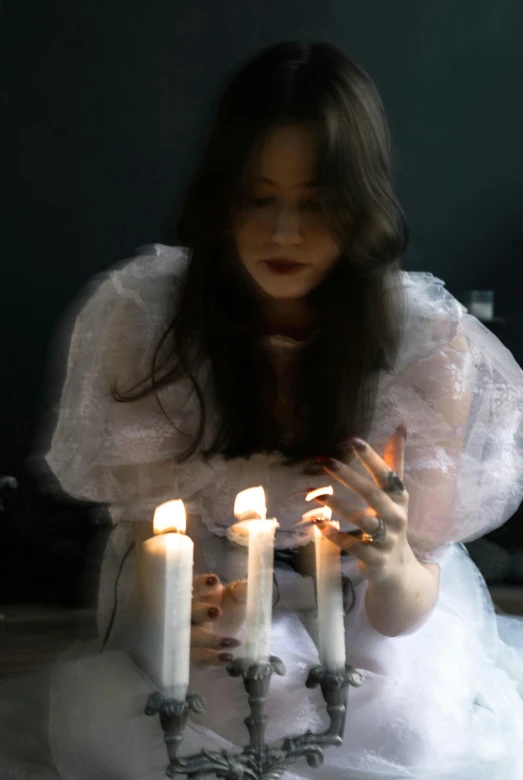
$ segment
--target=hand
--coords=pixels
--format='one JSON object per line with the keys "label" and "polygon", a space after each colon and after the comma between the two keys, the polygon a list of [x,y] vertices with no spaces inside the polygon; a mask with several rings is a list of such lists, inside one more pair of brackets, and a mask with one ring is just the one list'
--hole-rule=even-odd
{"label": "hand", "polygon": [[[372,581],[378,582],[395,576],[404,564],[415,559],[407,538],[408,510],[408,493],[400,483],[394,492],[388,491],[388,477],[393,470],[402,481],[404,470],[404,454],[406,434],[405,426],[400,426],[387,443],[383,459],[365,442],[359,439],[351,440],[352,448],[373,479],[367,479],[348,466],[338,461],[320,456],[317,460],[328,475],[367,501],[370,509],[356,512],[344,501],[334,496],[325,495],[314,499],[322,505],[330,507],[335,514],[359,527],[362,531],[355,534],[334,530],[328,522],[320,521],[316,523],[320,531],[343,550],[352,552],[359,560],[359,569],[363,576]],[[372,543],[372,535],[380,528],[376,515],[384,521],[386,533],[384,541]]]}
{"label": "hand", "polygon": [[241,643],[235,636],[243,624],[245,617],[245,608],[247,592],[247,584],[244,580],[234,582],[224,586],[215,574],[204,574],[194,578],[193,585],[191,644],[191,662],[200,665],[213,665],[227,663],[232,660],[231,649],[239,646]]}

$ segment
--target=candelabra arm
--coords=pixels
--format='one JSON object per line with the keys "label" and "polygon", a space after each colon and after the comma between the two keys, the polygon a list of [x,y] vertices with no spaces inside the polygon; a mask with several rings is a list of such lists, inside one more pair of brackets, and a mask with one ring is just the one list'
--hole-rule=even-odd
{"label": "candelabra arm", "polygon": [[305,756],[309,765],[315,767],[319,766],[323,761],[323,747],[332,746],[340,746],[342,743],[346,717],[348,693],[349,686],[360,687],[363,683],[363,676],[353,667],[348,665],[338,672],[334,672],[320,665],[312,668],[309,673],[306,683],[307,688],[314,688],[320,686],[330,721],[329,727],[323,733],[315,734],[310,731],[302,735],[285,739],[282,749],[290,759],[295,760],[301,756]]}
{"label": "candelabra arm", "polygon": [[145,714],[150,715],[158,714],[163,732],[169,759],[172,765],[177,761],[178,750],[183,739],[183,734],[190,711],[200,715],[204,710],[204,698],[199,694],[187,694],[186,700],[182,701],[167,698],[157,691],[150,695],[146,705]]}
{"label": "candelabra arm", "polygon": [[241,753],[232,754],[225,750],[219,751],[202,750],[199,754],[180,758],[177,753],[183,738],[183,733],[190,711],[198,714],[204,712],[204,699],[198,694],[188,694],[185,701],[178,701],[166,698],[159,693],[153,693],[147,702],[146,715],[159,714],[170,762],[166,772],[171,779],[180,774],[187,775],[190,780],[199,780],[206,775],[213,774],[220,780],[280,780],[291,764],[303,756],[311,767],[318,767],[323,763],[324,747],[341,745],[344,730],[349,686],[359,687],[363,682],[361,674],[350,665],[336,673],[320,665],[310,669],[306,684],[308,688],[320,686],[331,724],[324,733],[316,734],[311,732],[295,737],[286,738],[280,748],[270,747],[265,743],[265,734],[268,718],[265,714],[264,709],[272,674],[285,675],[284,663],[272,655],[267,662],[254,662],[244,659],[236,659],[229,664],[227,671],[233,677],[242,676],[251,711],[245,722],[249,735],[249,743]]}
{"label": "candelabra arm", "polygon": [[349,686],[360,687],[363,683],[363,677],[354,667],[347,665],[342,669],[336,672],[330,670],[321,665],[311,668],[306,683],[306,687],[313,688],[320,686],[330,720],[330,724],[323,736],[338,737],[340,745],[341,743],[346,719],[348,692]]}

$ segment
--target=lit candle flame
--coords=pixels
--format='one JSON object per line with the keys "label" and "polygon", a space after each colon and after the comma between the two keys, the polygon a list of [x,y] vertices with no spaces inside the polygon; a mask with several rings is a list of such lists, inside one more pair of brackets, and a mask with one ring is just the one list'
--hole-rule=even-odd
{"label": "lit candle flame", "polygon": [[319,488],[309,491],[306,496],[305,501],[309,502],[319,496],[328,494],[329,495],[333,495],[333,488],[330,484],[329,486]]}
{"label": "lit candle flame", "polygon": [[330,522],[332,517],[332,510],[328,507],[324,506],[322,507],[318,507],[302,515],[302,520],[296,524],[297,526],[302,525],[308,525],[313,524],[317,520],[321,520]]}
{"label": "lit candle flame", "polygon": [[162,534],[172,532],[177,532],[185,535],[186,527],[186,513],[184,504],[182,500],[170,500],[158,506],[155,511],[153,523],[154,534]]}
{"label": "lit candle flame", "polygon": [[245,520],[265,520],[267,512],[265,493],[262,486],[246,489],[238,493],[235,500],[234,513],[235,517],[240,521]]}

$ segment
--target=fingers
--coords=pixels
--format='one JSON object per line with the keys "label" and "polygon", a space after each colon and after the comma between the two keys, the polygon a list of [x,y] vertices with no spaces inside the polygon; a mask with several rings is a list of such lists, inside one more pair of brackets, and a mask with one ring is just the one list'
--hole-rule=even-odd
{"label": "fingers", "polygon": [[406,426],[402,424],[396,430],[387,443],[384,455],[384,460],[389,467],[398,474],[398,475],[403,480],[404,472],[404,457],[407,432]]}
{"label": "fingers", "polygon": [[239,632],[245,620],[245,614],[247,595],[247,582],[244,580],[231,583],[224,588],[221,604],[222,616],[217,622],[217,629],[223,634],[233,636]]}
{"label": "fingers", "polygon": [[[339,461],[321,456],[317,458],[324,471],[350,490],[352,490],[362,497],[377,514],[385,518],[393,524],[401,525],[405,520],[405,508],[408,503],[408,493],[404,490],[393,492],[387,491],[391,469],[390,465],[368,444],[359,439],[352,439],[354,451],[372,477],[372,481],[368,479],[349,466]],[[403,465],[405,437],[401,426],[392,437],[394,441],[390,444],[389,456],[395,458],[395,464],[403,472]],[[328,500],[326,505],[331,506]],[[338,511],[333,507],[333,511]]]}
{"label": "fingers", "polygon": [[245,617],[247,586],[246,581],[237,581],[224,586],[215,574],[204,574],[193,579],[191,646],[191,660],[194,664],[207,666],[226,663],[232,660],[231,650],[240,646],[241,642],[235,636],[243,624]]}
{"label": "fingers", "polygon": [[386,564],[387,558],[390,554],[391,541],[389,537],[384,544],[377,545],[365,543],[361,538],[356,538],[350,533],[344,533],[332,528],[328,522],[317,523],[322,534],[343,551],[350,553],[356,557],[359,561],[360,570],[364,576],[369,576],[369,572],[374,570],[378,571]]}
{"label": "fingers", "polygon": [[201,624],[219,619],[223,613],[221,608],[206,602],[198,602],[192,601],[191,620],[192,624]]}
{"label": "fingers", "polygon": [[372,534],[377,532],[380,526],[378,519],[366,513],[360,520],[358,524],[361,530],[353,532],[340,531],[327,521],[321,520],[317,520],[315,524],[323,535],[342,549],[347,551],[356,544],[365,544],[372,541]]}
{"label": "fingers", "polygon": [[386,489],[388,485],[388,479],[391,470],[395,471],[401,479],[403,477],[404,465],[404,454],[406,434],[406,430],[405,426],[400,426],[390,438],[387,444],[385,457],[383,458],[369,445],[361,439],[353,438],[351,442],[355,453],[372,477],[376,485],[382,489]]}
{"label": "fingers", "polygon": [[[404,519],[404,509],[377,485],[347,466],[331,459],[324,459],[323,464],[324,470],[344,486],[360,495],[375,512],[376,514],[386,518],[388,522],[400,524]],[[339,503],[339,498],[332,502],[329,495],[323,503],[332,508],[337,512],[343,507],[343,502]]]}
{"label": "fingers", "polygon": [[354,510],[353,506],[334,495],[324,494],[313,499],[320,505],[329,507],[337,516],[350,523],[356,525],[360,528],[364,529],[366,520],[369,516],[369,509],[362,509]]}
{"label": "fingers", "polygon": [[205,648],[193,648],[191,651],[191,662],[196,665],[201,666],[208,666],[223,665],[231,662],[233,659],[232,653],[225,651],[217,651]]}
{"label": "fingers", "polygon": [[230,601],[236,604],[241,605],[246,604],[247,598],[247,580],[238,580],[228,584],[224,591],[223,598],[224,602]]}
{"label": "fingers", "polygon": [[211,605],[219,606],[222,598],[224,588],[219,579],[215,574],[210,573],[197,576],[193,580],[193,598],[194,602],[207,603]]}
{"label": "fingers", "polygon": [[221,584],[219,578],[213,574],[205,574],[194,577],[193,584],[193,603],[207,603],[214,604],[218,606],[224,598],[239,604],[245,604],[247,597],[247,580],[237,580],[225,586]]}
{"label": "fingers", "polygon": [[191,633],[191,644],[192,648],[203,648],[215,650],[229,650],[240,646],[241,642],[237,639],[233,637],[224,636],[207,629],[201,626],[193,626]]}
{"label": "fingers", "polygon": [[[387,443],[385,458],[381,457],[369,444],[355,437],[350,440],[354,452],[372,477],[376,486],[383,490],[387,488],[391,470],[395,471],[399,477],[403,479],[404,469],[404,455],[406,436],[406,429],[405,425],[400,425]],[[357,485],[362,486],[366,484],[365,479],[347,465],[333,459],[322,456],[318,456],[316,460],[326,472],[351,489],[357,489]]]}
{"label": "fingers", "polygon": [[330,523],[323,521],[317,521],[316,525],[324,537],[326,538],[341,549],[347,551],[357,544],[361,544],[361,538],[356,538],[349,533],[340,531],[332,527]]}

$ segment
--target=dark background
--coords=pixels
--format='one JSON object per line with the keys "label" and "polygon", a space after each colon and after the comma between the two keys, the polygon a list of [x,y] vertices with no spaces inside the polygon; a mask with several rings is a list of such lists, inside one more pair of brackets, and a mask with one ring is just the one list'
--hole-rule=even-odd
{"label": "dark background", "polygon": [[[22,573],[31,559],[40,570],[40,598],[79,598],[79,573],[95,525],[104,526],[104,519],[91,508],[64,499],[60,504],[42,497],[26,463],[33,449],[36,424],[45,410],[50,338],[61,314],[88,277],[132,253],[134,247],[151,242],[176,243],[173,225],[180,200],[204,139],[207,122],[221,87],[238,65],[261,48],[286,38],[324,39],[342,46],[368,69],[383,95],[394,137],[398,192],[411,224],[412,242],[404,267],[434,272],[459,299],[467,289],[494,289],[497,315],[508,318],[495,332],[523,364],[523,313],[520,305],[523,277],[523,3],[519,0],[369,0],[168,0],[108,0],[101,2],[6,0],[1,8],[0,109],[3,117],[1,238],[2,278],[0,389],[2,428],[0,440],[0,474],[16,476],[19,490],[4,489],[0,545],[10,572],[0,600],[34,597]],[[74,584],[65,597],[58,594],[68,576]],[[50,551],[42,565],[42,544]],[[24,561],[13,553],[22,545]]]}

